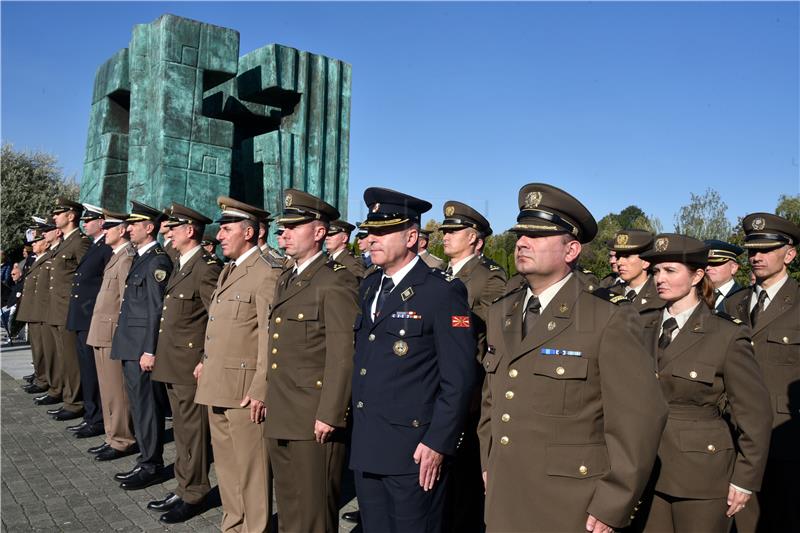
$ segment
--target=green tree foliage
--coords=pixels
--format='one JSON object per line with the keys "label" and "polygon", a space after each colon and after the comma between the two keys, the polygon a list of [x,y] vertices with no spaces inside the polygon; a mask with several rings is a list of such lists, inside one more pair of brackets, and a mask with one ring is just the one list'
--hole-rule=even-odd
{"label": "green tree foliage", "polygon": [[43,152],[15,150],[11,144],[3,144],[0,159],[0,186],[2,190],[0,201],[0,245],[12,260],[20,259],[26,228],[31,224],[31,215],[46,216],[57,195],[73,199],[78,199],[79,188],[73,179],[66,179],[54,156]]}
{"label": "green tree foliage", "polygon": [[691,199],[689,204],[681,207],[675,218],[675,232],[693,237],[701,240],[710,239],[726,239],[731,233],[732,229],[727,217],[727,205],[716,190],[708,188],[704,194],[698,195],[691,193]]}

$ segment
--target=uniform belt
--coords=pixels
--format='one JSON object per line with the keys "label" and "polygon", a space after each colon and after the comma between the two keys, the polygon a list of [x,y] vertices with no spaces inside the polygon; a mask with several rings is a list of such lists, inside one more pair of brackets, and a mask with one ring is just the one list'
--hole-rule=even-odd
{"label": "uniform belt", "polygon": [[678,405],[668,405],[669,417],[696,419],[710,419],[719,418],[721,415],[720,409],[716,406],[700,406]]}

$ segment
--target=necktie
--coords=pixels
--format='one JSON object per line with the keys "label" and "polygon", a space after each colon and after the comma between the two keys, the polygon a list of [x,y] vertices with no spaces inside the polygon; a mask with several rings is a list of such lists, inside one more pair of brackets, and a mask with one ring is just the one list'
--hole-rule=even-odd
{"label": "necktie", "polygon": [[448,265],[448,266],[445,272],[447,276],[453,276],[453,270],[452,265]]}
{"label": "necktie", "polygon": [[376,318],[380,313],[381,309],[384,303],[393,289],[394,287],[394,283],[392,279],[385,275],[382,279],[381,289],[379,293],[376,305],[375,314]]}
{"label": "necktie", "polygon": [[756,304],[751,312],[750,318],[751,328],[756,326],[759,315],[763,312],[767,297],[767,291],[762,289],[758,295],[758,299]]}
{"label": "necktie", "polygon": [[658,346],[660,350],[665,350],[672,340],[672,335],[674,331],[678,328],[678,324],[675,318],[670,317],[663,323],[661,336],[659,337]]}
{"label": "necktie", "polygon": [[523,339],[532,332],[539,315],[540,317],[541,304],[537,296],[530,296],[523,321]]}
{"label": "necktie", "polygon": [[226,267],[226,268],[223,274],[222,284],[226,283],[225,282],[228,278],[235,267],[235,261],[230,261]]}
{"label": "necktie", "polygon": [[631,289],[627,291],[626,296],[626,297],[629,301],[634,302],[636,299],[638,295],[635,290]]}

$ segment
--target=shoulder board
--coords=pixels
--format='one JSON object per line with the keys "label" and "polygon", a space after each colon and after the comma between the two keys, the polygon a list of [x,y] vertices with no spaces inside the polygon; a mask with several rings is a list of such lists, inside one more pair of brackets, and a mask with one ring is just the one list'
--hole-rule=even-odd
{"label": "shoulder board", "polygon": [[279,252],[272,248],[268,248],[268,254],[274,258],[282,261],[285,258]]}
{"label": "shoulder board", "polygon": [[617,294],[613,292],[606,288],[599,288],[589,293],[595,296],[612,303],[618,305],[622,303],[631,303],[626,296]]}
{"label": "shoulder board", "polygon": [[332,260],[328,260],[330,261],[326,262],[326,266],[330,267],[334,272],[338,272],[339,271],[347,268],[346,266],[342,264]]}
{"label": "shoulder board", "polygon": [[431,274],[434,274],[438,278],[448,282],[453,282],[451,281],[456,278],[452,275],[448,275],[445,271],[435,268],[430,268],[429,270]]}
{"label": "shoulder board", "polygon": [[204,253],[203,258],[206,262],[206,263],[210,265],[217,264],[221,264],[221,262],[219,258],[215,255],[207,254],[209,253]]}
{"label": "shoulder board", "polygon": [[489,268],[490,271],[494,271],[501,270],[501,267],[499,266],[498,265],[485,263]]}
{"label": "shoulder board", "polygon": [[589,274],[593,275],[594,273],[590,270],[585,268],[581,268],[582,273],[587,275]]}
{"label": "shoulder board", "polygon": [[157,246],[153,248],[154,253],[158,255],[161,255],[166,254],[162,247]]}
{"label": "shoulder board", "polygon": [[517,293],[522,290],[528,288],[523,284],[509,290],[508,291],[492,300],[492,303],[494,303],[504,299],[509,296]]}
{"label": "shoulder board", "polygon": [[744,322],[738,318],[735,317],[725,312],[719,311],[714,311],[714,315],[718,317],[729,321],[734,323],[738,325],[740,325],[744,324]]}
{"label": "shoulder board", "polygon": [[282,261],[274,257],[268,253],[264,253],[263,250],[259,250],[259,256],[266,264],[272,268],[283,268],[283,264]]}

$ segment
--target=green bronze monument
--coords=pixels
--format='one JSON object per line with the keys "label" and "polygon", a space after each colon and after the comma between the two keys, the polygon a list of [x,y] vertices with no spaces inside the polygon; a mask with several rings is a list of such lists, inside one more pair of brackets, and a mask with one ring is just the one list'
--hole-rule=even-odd
{"label": "green bronze monument", "polygon": [[239,33],[234,30],[165,14],[150,24],[135,25],[129,47],[119,51],[100,66],[95,77],[80,200],[124,212],[132,198],[161,209],[174,200],[212,216],[217,211],[216,196],[227,195],[278,213],[283,189],[291,187],[305,190],[336,206],[345,218],[347,210],[351,66],[339,60],[272,43],[239,57]]}

